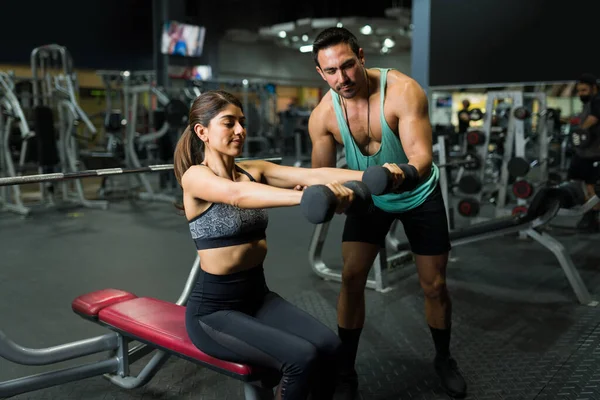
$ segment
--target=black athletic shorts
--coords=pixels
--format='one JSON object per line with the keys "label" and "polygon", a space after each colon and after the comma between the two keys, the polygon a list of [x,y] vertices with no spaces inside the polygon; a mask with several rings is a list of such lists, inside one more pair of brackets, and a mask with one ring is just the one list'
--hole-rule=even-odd
{"label": "black athletic shorts", "polygon": [[587,184],[594,184],[600,180],[600,167],[593,165],[598,161],[593,159],[588,159],[582,158],[576,154],[573,154],[568,172],[568,180],[576,180],[583,181]]}
{"label": "black athletic shorts", "polygon": [[363,242],[377,244],[383,247],[385,243],[385,238],[394,220],[399,219],[402,224],[413,253],[419,255],[441,255],[450,251],[451,247],[449,235],[447,215],[439,183],[435,189],[421,205],[413,209],[400,213],[388,213],[374,206],[372,212],[366,216],[347,216],[342,237],[342,242]]}

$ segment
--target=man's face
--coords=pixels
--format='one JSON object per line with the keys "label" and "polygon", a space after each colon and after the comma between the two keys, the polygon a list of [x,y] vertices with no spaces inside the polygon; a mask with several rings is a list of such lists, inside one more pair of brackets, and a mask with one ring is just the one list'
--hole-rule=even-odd
{"label": "man's face", "polygon": [[597,95],[598,89],[594,86],[590,85],[586,83],[577,83],[576,88],[577,94],[580,99],[583,103],[588,103],[591,99],[593,96]]}
{"label": "man's face", "polygon": [[331,88],[344,98],[351,98],[355,96],[361,86],[365,82],[364,71],[364,56],[361,48],[358,56],[351,50],[349,44],[341,43],[336,45],[320,50],[318,54],[318,60],[320,67],[316,67],[318,72]]}
{"label": "man's face", "polygon": [[579,97],[592,95],[592,90],[591,86],[585,83],[577,83],[576,88],[577,94]]}

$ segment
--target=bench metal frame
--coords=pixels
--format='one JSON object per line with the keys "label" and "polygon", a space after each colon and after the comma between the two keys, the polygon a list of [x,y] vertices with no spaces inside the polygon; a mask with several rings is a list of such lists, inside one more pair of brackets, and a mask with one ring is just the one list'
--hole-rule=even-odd
{"label": "bench metal frame", "polygon": [[[99,336],[46,348],[34,349],[21,346],[10,339],[0,329],[0,357],[20,365],[49,365],[100,353],[107,353],[107,359],[91,362],[76,366],[0,382],[0,399],[16,395],[102,375],[112,383],[124,389],[138,388],[148,383],[166,362],[171,355],[196,363],[231,377],[243,381],[245,400],[265,400],[274,398],[273,381],[261,381],[267,376],[238,376],[210,365],[161,348],[151,343],[140,343],[138,339],[124,332],[116,331]],[[197,255],[183,290],[176,304],[182,306],[186,304],[194,284],[201,270],[199,257]],[[137,376],[131,376],[129,366],[154,351],[154,355]],[[87,319],[97,323],[95,319]]]}

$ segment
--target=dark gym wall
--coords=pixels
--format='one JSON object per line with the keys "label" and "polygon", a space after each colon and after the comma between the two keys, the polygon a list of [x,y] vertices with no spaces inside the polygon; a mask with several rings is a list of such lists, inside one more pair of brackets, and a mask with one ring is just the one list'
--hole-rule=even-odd
{"label": "dark gym wall", "polygon": [[46,44],[54,43],[66,46],[72,54],[75,68],[110,69],[152,69],[152,2],[147,0],[89,0],[85,1],[71,0],[44,1],[34,0],[11,0],[2,8],[2,21],[0,31],[4,39],[0,53],[0,62],[16,64],[28,64],[31,51],[36,47]]}
{"label": "dark gym wall", "polygon": [[430,53],[430,86],[494,83],[574,80],[583,72],[592,72],[600,75],[600,44],[598,39],[600,11],[600,2],[592,0],[431,0]]}

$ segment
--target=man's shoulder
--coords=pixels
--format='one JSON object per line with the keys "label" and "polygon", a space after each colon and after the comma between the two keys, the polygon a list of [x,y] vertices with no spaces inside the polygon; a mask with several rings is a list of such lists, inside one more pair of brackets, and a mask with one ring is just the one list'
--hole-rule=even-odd
{"label": "man's shoulder", "polygon": [[322,117],[326,117],[329,113],[333,112],[333,104],[331,90],[329,90],[321,99],[317,105],[312,111],[311,116]]}
{"label": "man's shoulder", "polygon": [[409,76],[399,71],[394,69],[390,69],[387,74],[387,85],[388,90],[405,92],[406,91],[421,91],[423,90],[420,84],[416,80]]}

